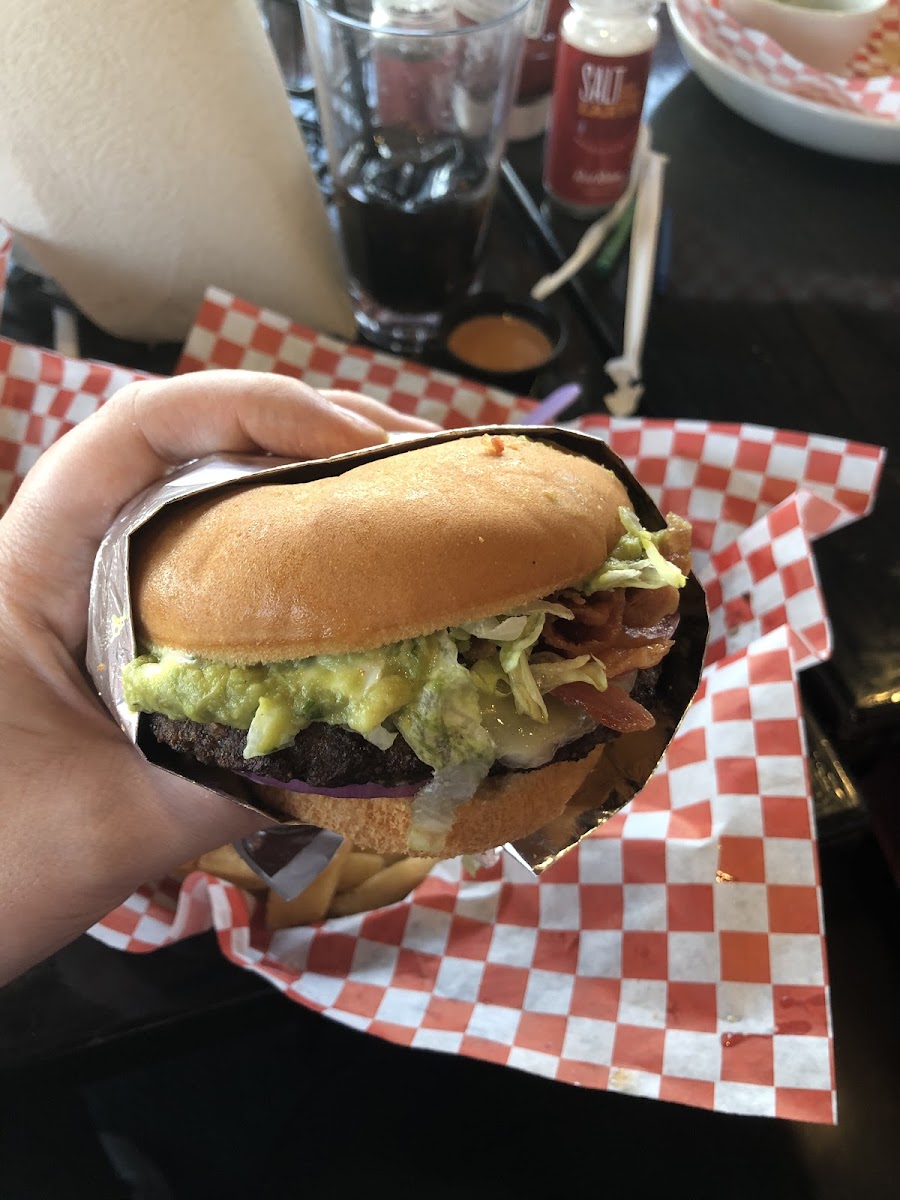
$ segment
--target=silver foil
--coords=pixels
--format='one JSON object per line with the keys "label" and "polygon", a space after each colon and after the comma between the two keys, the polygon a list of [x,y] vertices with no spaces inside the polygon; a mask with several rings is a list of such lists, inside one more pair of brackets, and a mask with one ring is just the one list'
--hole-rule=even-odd
{"label": "silver foil", "polygon": [[[393,456],[424,445],[483,435],[521,435],[545,441],[580,454],[610,469],[622,482],[639,519],[650,530],[665,526],[660,512],[621,461],[602,440],[556,427],[506,425],[477,427],[422,436],[406,435],[381,446],[325,459],[296,462],[239,455],[208,456],[177,469],[130,502],[115,520],[98,550],[92,578],[86,664],[101,698],[138,751],[160,768],[188,778],[278,824],[236,844],[239,855],[285,900],[300,894],[329,863],[343,840],[340,836],[260,809],[251,797],[247,783],[235,774],[197,763],[191,765],[189,776],[180,760],[176,763],[145,733],[143,715],[131,712],[124,700],[121,672],[137,652],[129,589],[130,537],[164,508],[185,498],[247,482],[301,483],[341,473],[360,463]],[[663,665],[653,709],[658,725],[646,735],[630,735],[609,745],[598,766],[558,819],[526,838],[503,848],[536,876],[626,804],[647,782],[697,690],[708,631],[705,597],[693,575],[683,592],[676,643]]]}

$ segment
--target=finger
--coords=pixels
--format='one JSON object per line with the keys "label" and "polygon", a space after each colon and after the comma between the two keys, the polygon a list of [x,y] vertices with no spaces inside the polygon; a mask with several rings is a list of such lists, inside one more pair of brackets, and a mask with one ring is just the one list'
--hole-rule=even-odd
{"label": "finger", "polygon": [[251,372],[213,371],[128,385],[93,417],[75,428],[43,456],[26,479],[21,492],[28,498],[45,501],[48,484],[52,485],[55,510],[62,490],[74,506],[68,508],[69,526],[92,541],[100,538],[119,509],[136,493],[164,474],[169,467],[208,453],[261,450],[285,456],[316,457],[352,450],[383,441],[385,431],[374,423],[331,403],[317,391],[287,376]]}
{"label": "finger", "polygon": [[189,782],[150,767],[148,781],[152,787],[141,796],[140,817],[144,837],[139,842],[130,836],[121,852],[122,859],[128,861],[132,875],[130,883],[142,881],[170,870],[177,863],[191,860],[220,846],[231,843],[277,824],[276,820]]}
{"label": "finger", "polygon": [[323,395],[342,408],[355,412],[375,422],[388,431],[413,431],[426,433],[440,430],[440,426],[428,420],[394,410],[381,402],[365,395],[344,390],[329,389],[323,391]]}
{"label": "finger", "polygon": [[16,599],[48,622],[70,647],[81,640],[91,569],[98,544],[121,506],[175,464],[209,453],[265,451],[289,457],[320,457],[384,442],[385,430],[365,416],[336,405],[306,385],[285,376],[225,371],[198,373],[167,380],[149,381],[127,386],[96,413],[51,447],[32,469],[3,520],[0,553],[4,575],[14,574]]}

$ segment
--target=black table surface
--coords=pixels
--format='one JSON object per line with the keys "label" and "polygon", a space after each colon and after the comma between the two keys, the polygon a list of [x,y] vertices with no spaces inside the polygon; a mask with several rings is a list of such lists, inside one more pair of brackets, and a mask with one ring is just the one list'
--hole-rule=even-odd
{"label": "black table surface", "polygon": [[[888,458],[875,514],[865,522],[821,542],[817,556],[835,633],[833,662],[815,674],[836,733],[846,740],[900,727],[900,708],[891,699],[900,689],[900,632],[897,552],[887,549],[900,506],[900,235],[900,170],[896,168],[841,160],[782,141],[755,127],[713,99],[686,67],[674,40],[666,36],[658,52],[647,102],[655,148],[669,157],[665,187],[671,237],[665,293],[656,297],[644,357],[643,415],[740,421],[831,435],[885,446]],[[608,284],[588,269],[580,277],[598,321],[614,345],[621,338],[625,270]],[[540,203],[540,161],[529,147],[514,149],[509,158],[531,196]],[[584,226],[547,212],[549,232],[568,253],[573,248]]]}
{"label": "black table surface", "polygon": [[[613,1172],[640,1195],[663,1180],[693,1182],[695,1192],[823,1197],[890,1194],[899,1172],[896,1008],[900,979],[897,897],[889,869],[897,823],[896,768],[900,763],[900,680],[900,560],[894,528],[900,501],[900,170],[828,157],[775,138],[727,110],[688,72],[666,23],[647,95],[655,147],[667,154],[666,199],[669,247],[652,313],[644,362],[643,415],[753,422],[851,438],[888,447],[887,467],[874,515],[819,543],[816,554],[836,636],[833,662],[806,673],[803,686],[811,723],[828,760],[814,765],[837,808],[851,796],[855,820],[824,847],[823,873],[841,1124],[832,1129],[730,1117],[606,1094],[584,1092],[488,1065],[389,1046],[308,1013],[224,959],[210,934],[147,956],[122,955],[84,937],[0,992],[0,1070],[29,1094],[60,1080],[93,1081],[174,1061],[191,1046],[224,1056],[243,1038],[277,1034],[314,1105],[340,1114],[352,1089],[361,1153],[400,1155],[411,1178],[456,1180],[474,1194],[532,1193],[537,1184],[564,1186],[587,1161],[598,1164],[597,1137],[607,1148],[629,1147]],[[584,226],[554,214],[542,202],[540,142],[512,146],[491,230],[486,285],[523,294],[574,245]],[[573,377],[584,385],[580,411],[599,410],[609,385],[601,365],[621,344],[625,263],[607,280],[588,269],[553,300],[571,330],[566,355],[536,391]],[[18,272],[12,278],[2,333],[32,343],[51,344],[48,300],[35,281]],[[83,355],[167,373],[178,349],[117,342],[81,319]],[[317,1122],[323,1153],[341,1153],[341,1123]],[[457,1151],[460,1129],[492,1169],[470,1168]],[[425,1152],[447,1128],[456,1129],[448,1156]],[[256,1063],[267,1088],[281,1087]]]}

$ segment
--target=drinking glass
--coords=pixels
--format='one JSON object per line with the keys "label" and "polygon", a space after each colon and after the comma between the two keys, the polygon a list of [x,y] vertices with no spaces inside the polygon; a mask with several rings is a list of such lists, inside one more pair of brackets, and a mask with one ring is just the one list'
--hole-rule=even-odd
{"label": "drinking glass", "polygon": [[300,0],[323,135],[327,149],[356,320],[366,339],[401,353],[418,350],[436,333],[443,313],[466,295],[475,282],[484,243],[519,67],[528,0],[353,0]]}

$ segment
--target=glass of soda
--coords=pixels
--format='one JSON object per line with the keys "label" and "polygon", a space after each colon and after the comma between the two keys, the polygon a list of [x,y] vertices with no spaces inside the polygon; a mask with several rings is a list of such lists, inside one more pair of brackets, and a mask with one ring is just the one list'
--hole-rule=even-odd
{"label": "glass of soda", "polygon": [[437,333],[443,312],[466,296],[475,284],[516,88],[528,0],[300,0],[320,119],[328,155],[356,319],[366,340],[399,352],[416,352]]}

